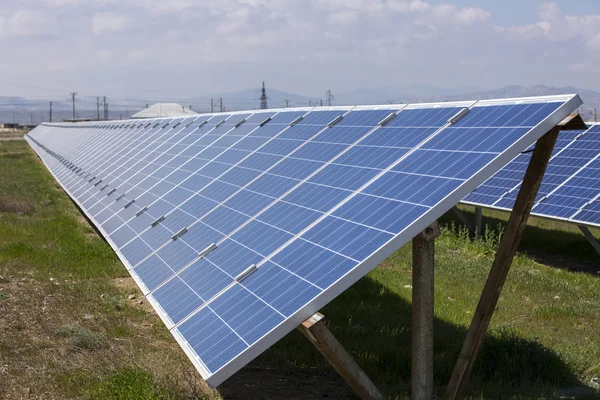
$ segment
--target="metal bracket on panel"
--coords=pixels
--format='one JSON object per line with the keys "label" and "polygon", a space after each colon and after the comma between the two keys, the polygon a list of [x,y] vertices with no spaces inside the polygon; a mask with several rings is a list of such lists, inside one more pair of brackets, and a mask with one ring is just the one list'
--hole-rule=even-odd
{"label": "metal bracket on panel", "polygon": [[187,227],[183,227],[182,229],[177,232],[173,235],[172,235],[171,239],[174,240],[175,240],[185,233],[187,232]]}
{"label": "metal bracket on panel", "polygon": [[113,194],[115,191],[116,193],[116,190],[118,189],[114,188],[106,194],[108,195],[106,196],[109,196]]}
{"label": "metal bracket on panel", "polygon": [[246,122],[246,119],[245,118],[243,119],[234,125],[235,128],[239,127],[241,125],[245,122]]}
{"label": "metal bracket on panel", "polygon": [[326,125],[329,127],[331,127],[335,125],[341,121],[344,118],[343,115],[339,115],[336,117]]}
{"label": "metal bracket on panel", "polygon": [[448,124],[449,122],[452,126],[453,125],[457,123],[465,116],[470,113],[470,108],[463,108],[457,113],[448,120]]}
{"label": "metal bracket on panel", "polygon": [[235,280],[238,282],[240,282],[246,278],[255,271],[257,270],[257,266],[254,264],[253,264],[250,266],[245,270],[237,276],[236,276]]}
{"label": "metal bracket on panel", "polygon": [[94,186],[98,186],[103,180],[100,180],[94,184]]}
{"label": "metal bracket on panel", "polygon": [[304,116],[299,116],[299,117],[289,123],[290,128],[291,127],[297,124],[304,119]]}
{"label": "metal bracket on panel", "polygon": [[263,126],[270,121],[271,121],[271,119],[273,118],[269,117],[267,118],[259,124],[259,127],[262,127]]}
{"label": "metal bracket on panel", "polygon": [[178,122],[171,128],[174,129],[182,123],[180,122]]}
{"label": "metal bracket on panel", "polygon": [[109,185],[108,184],[104,186],[99,190],[102,191],[108,187]]}
{"label": "metal bracket on panel", "polygon": [[144,213],[144,212],[148,210],[148,207],[146,206],[140,210],[137,212],[136,212],[135,216],[137,217]]}
{"label": "metal bracket on panel", "polygon": [[380,126],[383,126],[395,118],[397,115],[397,114],[393,112],[391,113],[383,119],[376,125]]}
{"label": "metal bracket on panel", "polygon": [[223,124],[224,122],[225,124],[225,119],[224,119],[220,121],[216,124],[215,123],[215,128],[217,128]]}
{"label": "metal bracket on panel", "polygon": [[598,253],[600,256],[600,244],[593,234],[589,230],[586,226],[580,225],[578,225],[581,231],[588,240],[590,243]]}
{"label": "metal bracket on panel", "polygon": [[129,207],[134,203],[135,203],[135,199],[132,200],[128,202],[128,203],[124,205],[124,209],[128,208]]}
{"label": "metal bracket on panel", "polygon": [[152,128],[154,129],[155,128],[160,125],[160,123],[156,123]]}
{"label": "metal bracket on panel", "polygon": [[163,215],[161,216],[153,222],[151,223],[151,227],[155,227],[157,225],[165,219],[165,216]]}
{"label": "metal bracket on panel", "polygon": [[116,201],[118,201],[122,199],[125,195],[125,193],[122,193],[122,194],[118,196],[115,200]]}
{"label": "metal bracket on panel", "polygon": [[207,124],[208,122],[208,120],[206,120],[202,122],[198,125],[198,128],[200,128]]}
{"label": "metal bracket on panel", "polygon": [[205,249],[200,252],[199,251],[198,257],[201,258],[205,257],[217,248],[217,244],[213,243],[210,245]]}

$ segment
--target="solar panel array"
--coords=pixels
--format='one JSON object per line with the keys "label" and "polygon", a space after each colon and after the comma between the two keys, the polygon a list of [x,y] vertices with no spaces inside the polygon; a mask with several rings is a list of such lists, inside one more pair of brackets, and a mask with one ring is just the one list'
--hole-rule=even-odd
{"label": "solar panel array", "polygon": [[[566,221],[584,225],[600,227],[600,124],[590,124],[589,130],[561,131],[532,210],[533,215]],[[464,203],[485,207],[507,210],[511,210],[513,206],[530,157],[531,151],[519,155],[505,167],[464,199]]]}
{"label": "solar panel array", "polygon": [[275,110],[202,115],[196,117],[42,125],[26,137],[57,180],[105,236],[159,315],[210,386],[216,386],[297,326],[434,221],[580,105],[579,96],[550,97],[481,102]]}

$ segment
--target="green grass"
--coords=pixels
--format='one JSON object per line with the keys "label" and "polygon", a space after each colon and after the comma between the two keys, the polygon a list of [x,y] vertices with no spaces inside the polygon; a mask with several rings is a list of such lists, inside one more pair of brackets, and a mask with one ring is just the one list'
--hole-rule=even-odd
{"label": "green grass", "polygon": [[139,369],[128,367],[111,374],[95,385],[91,388],[90,393],[92,399],[136,400],[170,400],[175,398],[166,390],[157,383],[152,375],[145,371]]}
{"label": "green grass", "polygon": [[[7,319],[0,312],[0,365],[11,365],[8,374],[0,376],[0,398],[11,398],[12,386],[29,385],[34,393],[50,393],[56,398],[123,399],[166,399],[215,398],[217,393],[196,386],[188,372],[175,372],[191,366],[155,314],[132,306],[125,291],[116,287],[114,280],[127,274],[109,246],[85,224],[74,206],[22,141],[0,143],[0,205],[0,254],[0,302]],[[600,395],[584,385],[600,375],[600,276],[593,271],[600,259],[575,226],[533,218],[508,278],[468,387],[469,398],[509,398],[530,399],[567,397],[600,399]],[[411,297],[411,248],[408,244],[323,309],[330,329],[381,389],[392,398],[407,398],[410,390]],[[456,360],[506,222],[507,213],[485,212],[484,222],[489,225],[484,237],[473,239],[450,212],[440,220],[443,230],[436,242],[435,311],[435,378],[437,394],[442,394]],[[294,331],[225,383],[222,391],[242,393],[256,387],[267,396],[280,381],[282,393],[319,393],[320,387],[330,395],[347,389],[345,385],[299,332]],[[30,365],[48,365],[32,375]],[[569,272],[584,269],[587,273]]]}

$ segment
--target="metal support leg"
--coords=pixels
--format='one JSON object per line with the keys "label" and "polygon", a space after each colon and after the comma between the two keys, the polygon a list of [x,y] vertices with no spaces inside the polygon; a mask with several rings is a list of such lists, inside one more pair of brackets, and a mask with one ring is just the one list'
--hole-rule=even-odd
{"label": "metal support leg", "polygon": [[555,127],[537,141],[514,206],[510,216],[506,230],[501,240],[493,263],[462,348],[447,389],[445,400],[454,400],[460,398],[468,382],[472,369],[499,298],[530,213],[560,129]]}
{"label": "metal support leg", "polygon": [[337,340],[323,322],[324,315],[317,313],[297,327],[317,349],[346,381],[360,398],[364,400],[379,400],[384,399],[382,395],[373,383],[360,367],[356,363],[350,355]]}
{"label": "metal support leg", "polygon": [[413,238],[412,244],[413,254],[412,287],[412,362],[411,395],[412,400],[431,400],[433,396],[433,347],[434,343],[433,334],[434,310],[434,242],[440,233],[437,221]]}
{"label": "metal support leg", "polygon": [[579,228],[590,243],[598,253],[600,256],[600,244],[596,238],[594,236],[589,230],[587,227],[580,225],[579,224]]}
{"label": "metal support leg", "polygon": [[467,217],[456,205],[452,209],[453,213],[454,212],[464,225],[466,225],[470,232],[474,234],[475,234],[475,227],[473,223]]}
{"label": "metal support leg", "polygon": [[481,236],[483,231],[482,222],[482,208],[480,207],[475,207],[475,235],[477,236]]}

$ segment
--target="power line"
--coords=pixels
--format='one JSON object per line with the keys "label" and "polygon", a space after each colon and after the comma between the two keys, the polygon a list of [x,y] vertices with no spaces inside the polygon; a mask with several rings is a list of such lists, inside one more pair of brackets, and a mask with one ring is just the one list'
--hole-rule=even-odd
{"label": "power line", "polygon": [[71,97],[70,101],[72,104],[72,118],[73,120],[76,119],[75,104],[77,100],[76,101],[76,97],[78,93],[74,92],[69,93]]}
{"label": "power line", "polygon": [[217,104],[219,104],[220,113],[221,112],[223,112],[223,99],[221,98],[217,99],[219,100],[213,99],[211,97],[211,113],[213,113],[215,108],[217,108]]}
{"label": "power line", "polygon": [[260,109],[268,109],[267,99],[268,99],[267,95],[266,94],[265,84],[263,80],[262,84],[262,88],[260,100]]}
{"label": "power line", "polygon": [[332,104],[332,100],[334,100],[334,97],[330,89],[326,91],[326,101],[328,106],[331,106]]}

